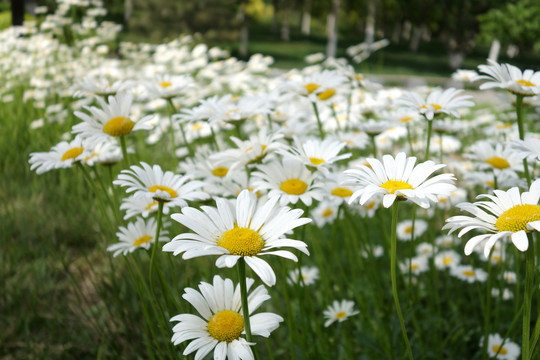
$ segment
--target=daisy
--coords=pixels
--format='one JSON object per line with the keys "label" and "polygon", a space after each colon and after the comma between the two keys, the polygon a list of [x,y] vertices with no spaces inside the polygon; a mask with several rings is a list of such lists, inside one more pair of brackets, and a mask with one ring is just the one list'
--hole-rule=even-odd
{"label": "daisy", "polygon": [[465,156],[474,161],[478,168],[485,170],[492,169],[497,175],[503,170],[509,169],[522,172],[523,168],[522,158],[520,158],[512,148],[500,143],[493,143],[484,139],[473,144],[469,149],[469,151]]}
{"label": "daisy", "polygon": [[132,94],[120,93],[115,96],[108,96],[108,103],[100,98],[96,98],[101,108],[92,106],[84,108],[90,112],[90,114],[78,111],[74,113],[77,117],[84,121],[73,126],[72,132],[76,134],[80,134],[82,138],[86,138],[92,143],[98,143],[111,137],[117,137],[124,136],[136,130],[147,130],[152,128],[149,124],[153,117],[152,115],[147,116],[137,121],[130,118],[130,110],[133,99]]}
{"label": "daisy", "polygon": [[[489,356],[499,360],[517,360],[520,355],[520,347],[515,343],[507,339],[503,339],[499,334],[489,334],[488,337],[488,342],[487,351]],[[479,345],[483,348],[484,341],[482,338]]]}
{"label": "daisy", "polygon": [[322,70],[324,71],[315,73],[306,77],[301,82],[296,82],[290,85],[291,89],[295,92],[310,99],[312,102],[328,100],[335,96],[339,87],[346,82],[346,77],[336,71],[330,70]]}
{"label": "daisy", "polygon": [[[142,196],[135,197],[131,196],[123,199],[119,209],[126,211],[124,218],[124,220],[128,219],[134,216],[140,215],[146,218],[151,214],[157,212],[160,203],[152,198]],[[163,206],[163,214],[167,215],[170,211],[169,206]]]}
{"label": "daisy", "polygon": [[115,95],[120,92],[125,91],[133,85],[130,81],[118,80],[112,82],[108,79],[104,77],[98,78],[88,76],[84,76],[82,80],[78,81],[75,85],[75,89],[74,96],[79,97],[91,95],[96,95],[105,97],[108,96]]}
{"label": "daisy", "polygon": [[532,70],[528,69],[522,72],[519,68],[509,64],[499,64],[493,60],[488,60],[489,65],[480,65],[478,70],[486,75],[480,75],[474,79],[477,80],[483,79],[488,81],[480,85],[480,89],[503,88],[516,95],[527,96],[532,96],[540,94],[540,72],[535,72]]}
{"label": "daisy", "polygon": [[256,196],[245,190],[240,193],[235,202],[219,198],[216,200],[217,208],[204,206],[199,210],[189,207],[184,208],[181,213],[174,214],[170,217],[193,231],[193,233],[178,234],[174,239],[163,247],[163,251],[171,252],[175,255],[183,253],[183,260],[206,255],[220,255],[216,262],[216,267],[233,267],[241,256],[246,262],[267,286],[273,286],[277,280],[271,267],[259,256],[268,255],[275,255],[297,261],[297,257],[289,251],[273,249],[284,247],[292,247],[308,255],[307,245],[301,241],[285,238],[285,234],[296,227],[312,222],[307,218],[301,218],[303,210],[276,206],[278,198],[273,198],[266,201],[257,202]]}
{"label": "daisy", "polygon": [[305,286],[314,284],[319,277],[319,272],[318,268],[314,267],[302,266],[301,269],[301,274],[299,269],[294,269],[288,272],[288,284],[298,284],[302,286],[307,285]]}
{"label": "daisy", "polygon": [[[126,255],[133,252],[137,249],[142,248],[147,250],[150,249],[151,244],[155,242],[155,236],[157,228],[157,223],[155,219],[151,218],[146,222],[143,218],[139,218],[134,222],[130,223],[125,227],[121,226],[116,234],[119,240],[119,242],[108,247],[106,251],[113,252],[113,258],[121,254],[125,256]],[[167,230],[161,230],[159,238],[159,242],[164,242],[169,240]]]}
{"label": "daisy", "polygon": [[401,152],[394,158],[390,155],[384,155],[382,164],[378,159],[370,158],[366,159],[370,166],[360,166],[345,171],[347,178],[346,185],[355,185],[359,187],[349,199],[349,204],[360,197],[359,203],[363,205],[375,194],[383,194],[383,207],[389,208],[396,200],[409,200],[424,208],[429,208],[431,202],[437,202],[437,195],[448,195],[457,188],[453,184],[455,177],[451,174],[443,174],[427,179],[432,174],[446,165],[442,164],[438,165],[430,160],[415,166],[416,157],[406,157],[405,153]]}
{"label": "daisy", "polygon": [[450,268],[450,275],[451,275],[457,278],[465,281],[469,283],[472,283],[476,281],[483,282],[487,280],[487,274],[484,270],[480,269],[476,269],[469,265],[458,265]]}
{"label": "daisy", "polygon": [[[173,327],[173,335],[171,340],[175,346],[187,340],[192,340],[183,351],[183,355],[188,355],[196,351],[195,360],[202,359],[213,350],[215,359],[231,359],[252,360],[254,356],[250,346],[255,344],[248,342],[241,336],[244,332],[244,322],[239,284],[235,287],[231,279],[223,279],[216,274],[212,284],[201,282],[198,290],[191,288],[186,288],[182,297],[192,305],[200,315],[186,314],[180,314],[173,317],[169,321],[179,322]],[[260,285],[249,294],[248,300],[249,318],[252,334],[261,336],[268,337],[272,331],[279,327],[279,323],[283,321],[282,317],[273,313],[264,313],[252,314],[263,302],[271,298],[264,286]],[[247,291],[253,284],[255,280],[247,278]]]}
{"label": "daisy", "polygon": [[318,227],[322,228],[325,224],[333,223],[337,217],[339,208],[334,202],[322,200],[317,206],[317,207],[310,212],[310,217],[312,217]]}
{"label": "daisy", "polygon": [[403,273],[408,273],[409,271],[414,275],[418,275],[427,271],[429,267],[427,257],[423,255],[419,255],[411,258],[404,261],[399,264],[400,268]]}
{"label": "daisy", "polygon": [[328,174],[328,166],[340,160],[348,158],[353,154],[349,153],[338,155],[346,145],[343,141],[328,139],[324,140],[316,139],[310,139],[302,142],[298,137],[294,137],[295,146],[288,149],[279,151],[282,155],[294,158],[302,162],[307,166]]}
{"label": "daisy", "polygon": [[169,171],[164,172],[158,164],[152,167],[146,163],[141,162],[141,166],[133,165],[129,169],[121,171],[117,180],[113,181],[113,184],[128,188],[125,192],[130,193],[134,192],[134,197],[144,197],[153,199],[159,201],[165,202],[168,207],[178,206],[182,207],[187,206],[187,201],[202,200],[208,198],[207,194],[199,189],[204,186],[203,182],[191,180],[189,176],[181,176]]}
{"label": "daisy", "polygon": [[[406,220],[401,222],[397,226],[397,237],[399,240],[410,241],[413,230],[412,220]],[[418,238],[419,236],[423,235],[426,230],[427,230],[428,226],[426,221],[420,219],[416,219],[414,226],[414,238]]]}
{"label": "daisy", "polygon": [[456,266],[460,264],[461,259],[460,255],[454,250],[446,250],[437,254],[434,259],[434,263],[437,269],[442,270],[447,268],[451,268]]}
{"label": "daisy", "polygon": [[274,161],[268,164],[259,166],[258,171],[253,173],[254,180],[255,190],[259,191],[264,190],[269,190],[268,196],[271,198],[278,198],[282,206],[290,203],[295,204],[300,200],[307,206],[311,206],[313,199],[321,201],[323,193],[319,183],[316,182],[316,175],[311,173],[301,162],[291,159],[284,159],[282,162]]}
{"label": "daisy", "polygon": [[514,187],[507,191],[495,190],[493,195],[479,195],[476,199],[487,199],[473,203],[460,203],[457,207],[472,214],[474,216],[454,216],[446,220],[447,224],[442,229],[449,229],[451,233],[459,229],[458,238],[472,230],[479,229],[489,233],[474,236],[466,243],[464,251],[466,255],[470,255],[475,247],[485,240],[484,255],[487,257],[498,239],[510,238],[513,244],[521,251],[525,251],[529,248],[527,233],[533,231],[540,231],[540,207],[539,203],[540,195],[540,180],[535,180],[531,186],[529,192],[524,192],[520,195],[518,187]]}
{"label": "daisy", "polygon": [[326,197],[335,204],[340,205],[347,202],[353,193],[353,189],[350,187],[342,185],[346,178],[343,172],[330,172],[320,181],[324,183],[324,190],[327,192]]}
{"label": "daisy", "polygon": [[359,313],[359,311],[355,310],[353,301],[345,300],[340,301],[334,300],[332,304],[325,310],[324,310],[323,314],[326,320],[324,324],[325,328],[329,326],[336,321],[341,322],[345,321],[346,319]]}
{"label": "daisy", "polygon": [[515,140],[511,141],[509,145],[511,149],[515,152],[516,156],[522,159],[526,158],[529,160],[533,160],[540,161],[540,139],[536,136],[528,136],[523,140]]}
{"label": "daisy", "polygon": [[70,142],[66,141],[63,141],[52,147],[49,152],[41,152],[31,153],[29,161],[30,166],[30,170],[36,170],[36,174],[42,174],[54,169],[67,168],[72,167],[74,163],[82,161],[91,155],[91,153],[80,137],[77,137]]}
{"label": "daisy", "polygon": [[194,81],[192,77],[187,75],[173,76],[165,75],[161,75],[150,81],[146,81],[144,84],[148,93],[156,97],[168,99],[192,92],[195,87]]}
{"label": "daisy", "polygon": [[473,96],[465,95],[457,96],[464,91],[453,88],[450,88],[443,91],[438,89],[431,92],[425,100],[418,94],[413,92],[404,92],[403,97],[396,102],[396,106],[402,106],[409,109],[414,110],[423,115],[429,120],[433,119],[435,115],[442,114],[447,114],[459,118],[460,116],[459,109],[474,106],[474,104],[471,100]]}

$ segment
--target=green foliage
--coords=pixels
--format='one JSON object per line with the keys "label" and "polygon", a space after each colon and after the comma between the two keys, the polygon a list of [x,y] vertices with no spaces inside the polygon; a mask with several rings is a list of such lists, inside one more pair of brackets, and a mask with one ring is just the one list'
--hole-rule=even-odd
{"label": "green foliage", "polygon": [[540,45],[540,23],[538,20],[540,17],[540,3],[535,0],[520,0],[508,3],[501,7],[493,9],[483,15],[479,16],[481,31],[481,40],[488,42],[495,38],[504,43],[509,44],[509,43],[516,44],[521,47],[529,48]]}

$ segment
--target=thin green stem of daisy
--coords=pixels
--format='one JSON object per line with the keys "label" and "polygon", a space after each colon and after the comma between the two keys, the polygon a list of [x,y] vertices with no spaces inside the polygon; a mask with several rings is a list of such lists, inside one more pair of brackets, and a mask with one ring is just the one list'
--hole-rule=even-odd
{"label": "thin green stem of daisy", "polygon": [[526,276],[525,283],[524,302],[523,321],[522,344],[522,360],[530,360],[530,349],[529,345],[530,339],[530,322],[532,301],[532,297],[534,290],[533,286],[534,282],[535,260],[534,241],[531,233],[528,234],[529,247],[526,253]]}
{"label": "thin green stem of daisy", "polygon": [[374,158],[377,158],[377,148],[375,139],[375,135],[371,135],[371,134],[369,135],[372,146],[372,153]]}
{"label": "thin green stem of daisy", "polygon": [[439,161],[442,165],[443,161],[443,133],[439,133]]}
{"label": "thin green stem of daisy", "polygon": [[272,131],[272,122],[271,115],[269,114],[267,114],[268,126],[270,128],[268,129]]}
{"label": "thin green stem of daisy", "polygon": [[538,340],[540,337],[540,313],[538,317],[537,316],[536,324],[534,329],[533,334],[531,338],[530,346],[530,350],[529,350],[531,358],[534,353],[534,350],[538,341]]}
{"label": "thin green stem of daisy", "polygon": [[320,137],[322,139],[326,138],[325,137],[325,133],[323,129],[322,124],[316,102],[312,102],[312,104],[314,111],[317,120]]}
{"label": "thin green stem of daisy", "polygon": [[[193,157],[194,153],[190,143],[187,140],[187,139],[184,128],[182,123],[179,123],[180,133],[181,131],[182,138],[187,149],[190,157]],[[173,148],[173,153],[174,151],[175,142],[174,139],[174,130],[173,125],[172,114],[170,118],[171,120],[171,130],[173,138],[172,140]],[[174,112],[176,112],[176,108],[173,103],[171,98],[169,98],[168,101],[169,105],[173,111]]]}
{"label": "thin green stem of daisy", "polygon": [[171,139],[171,149],[174,153],[174,151],[176,147],[175,140],[174,127],[173,114],[175,110],[175,107],[173,103],[171,98],[167,98],[167,102],[168,104],[167,108],[168,112],[168,116],[170,121],[170,131],[169,131]]}
{"label": "thin green stem of daisy", "polygon": [[407,123],[406,127],[407,131],[407,139],[409,147],[410,155],[412,156],[414,153],[412,140],[410,128],[410,125]]}
{"label": "thin green stem of daisy", "polygon": [[126,143],[125,136],[119,136],[122,152],[123,155],[122,164],[125,170],[129,168],[129,164],[127,148]]}
{"label": "thin green stem of daisy", "polygon": [[403,338],[406,345],[409,358],[411,360],[413,359],[412,349],[411,348],[406,329],[404,320],[401,309],[397,288],[396,270],[397,260],[396,238],[397,222],[398,217],[399,201],[396,201],[392,207],[392,218],[391,241],[391,251],[390,255],[391,269],[391,276],[392,290],[397,313],[400,322]]}
{"label": "thin green stem of daisy", "polygon": [[212,125],[210,123],[209,126],[211,131],[213,142],[215,146],[215,149],[219,151],[220,149],[219,142],[218,144],[217,138]]}
{"label": "thin green stem of daisy", "polygon": [[[519,136],[520,140],[524,140],[525,136],[525,130],[523,114],[523,100],[524,96],[520,95],[516,95],[516,113],[518,125]],[[528,167],[528,163],[526,157],[523,160],[524,169],[524,173],[527,181],[529,188],[531,184],[531,178]]]}
{"label": "thin green stem of daisy", "polygon": [[333,105],[330,106],[330,107],[334,118],[336,122],[337,128],[339,130],[341,130],[341,128],[339,120],[337,114]]}
{"label": "thin green stem of daisy", "polygon": [[431,137],[432,133],[433,120],[428,120],[427,139],[426,143],[426,147],[424,157],[424,161],[427,161],[429,156],[430,146]]}
{"label": "thin green stem of daisy", "polygon": [[153,275],[153,271],[155,263],[155,255],[157,251],[157,247],[159,246],[159,237],[162,224],[162,216],[163,212],[164,202],[160,200],[158,200],[158,204],[157,223],[156,233],[153,245],[152,252],[149,269],[149,280],[152,288],[153,280],[152,282]]}
{"label": "thin green stem of daisy", "polygon": [[[415,250],[415,242],[414,244],[415,236],[415,225],[416,219],[417,205],[415,204],[413,205],[412,214],[411,234],[410,239],[410,253],[409,255],[411,260],[413,258]],[[410,298],[409,293],[411,288],[412,282],[412,268],[411,264],[409,264],[408,271],[408,279],[407,294],[407,298],[408,302],[410,302]]]}
{"label": "thin green stem of daisy", "polygon": [[247,342],[252,342],[251,328],[249,314],[248,302],[247,289],[246,278],[245,259],[241,256],[238,261],[238,273],[241,293],[241,297],[242,309],[244,321],[244,326],[246,337]]}
{"label": "thin green stem of daisy", "polygon": [[487,359],[488,355],[487,349],[488,347],[488,339],[490,331],[491,309],[491,301],[492,295],[491,297],[492,279],[493,278],[492,271],[492,265],[491,261],[492,251],[490,253],[487,260],[488,272],[486,292],[486,306],[484,316],[484,332],[483,355],[483,359]]}

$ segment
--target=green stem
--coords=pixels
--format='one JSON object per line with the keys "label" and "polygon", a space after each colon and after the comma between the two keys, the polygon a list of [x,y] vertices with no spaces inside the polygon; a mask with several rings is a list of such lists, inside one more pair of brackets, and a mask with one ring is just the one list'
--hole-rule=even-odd
{"label": "green stem", "polygon": [[246,279],[245,260],[242,256],[238,261],[238,272],[241,294],[241,299],[242,307],[246,337],[247,342],[252,342],[251,327],[250,323],[248,303],[247,288]]}
{"label": "green stem", "polygon": [[[190,144],[187,140],[187,138],[184,129],[183,124],[179,123],[179,126],[180,130],[184,143],[188,150],[189,156],[193,158],[193,150]],[[172,111],[176,112],[176,109],[173,102],[172,103],[172,99],[169,98],[168,100],[169,106],[174,110]],[[171,117],[171,131],[173,131],[173,127],[172,116]],[[173,134],[173,154],[174,152],[174,132]]]}
{"label": "green stem", "polygon": [[212,137],[216,150],[220,151],[220,147],[216,137],[216,135],[214,131],[213,127],[210,123],[209,126],[211,131]]}
{"label": "green stem", "polygon": [[333,115],[336,121],[338,131],[339,130],[341,130],[341,128],[337,114],[333,105],[330,106],[330,107]]}
{"label": "green stem", "polygon": [[123,156],[122,163],[124,169],[128,169],[129,167],[129,163],[127,149],[126,143],[125,136],[120,136],[120,142]]}
{"label": "green stem", "polygon": [[317,120],[319,132],[320,134],[320,138],[323,139],[325,138],[325,133],[323,129],[322,124],[316,102],[312,102],[312,104],[314,111]]}
{"label": "green stem", "polygon": [[[518,126],[519,136],[520,140],[524,140],[525,136],[525,132],[523,114],[523,95],[516,95],[516,111]],[[527,159],[524,157],[523,161],[525,177],[526,177],[529,188],[531,184],[531,178],[528,167]]]}
{"label": "green stem", "polygon": [[160,200],[158,200],[158,204],[157,223],[156,233],[153,246],[152,251],[149,269],[149,280],[152,288],[153,280],[152,281],[153,276],[153,271],[155,262],[155,258],[157,250],[157,248],[159,245],[159,239],[160,231],[162,223],[162,218],[164,203],[164,201]]}
{"label": "green stem", "polygon": [[176,147],[175,140],[174,127],[173,114],[175,110],[176,110],[171,98],[167,98],[168,107],[167,105],[168,114],[170,122],[170,131],[171,143],[171,150],[174,154],[174,151]]}
{"label": "green stem", "polygon": [[522,360],[530,360],[530,349],[529,345],[530,337],[530,323],[532,300],[534,279],[535,261],[534,242],[531,234],[529,232],[528,236],[529,244],[529,248],[526,252],[526,267],[525,290],[523,304],[524,302],[523,319],[522,346]]}
{"label": "green stem", "polygon": [[272,131],[272,122],[271,115],[269,114],[267,114],[267,117],[269,129],[270,130]]}
{"label": "green stem", "polygon": [[486,301],[486,305],[484,317],[484,332],[483,355],[483,359],[487,359],[488,354],[487,350],[488,346],[488,340],[490,327],[491,313],[491,301],[492,275],[492,270],[491,257],[492,253],[491,251],[487,260],[488,266],[488,276],[487,280]]}
{"label": "green stem", "polygon": [[425,153],[424,157],[424,161],[427,161],[429,156],[430,145],[431,137],[432,132],[433,120],[428,120],[427,140],[426,145]]}
{"label": "green stem", "polygon": [[405,342],[407,349],[408,355],[410,360],[413,360],[412,350],[410,344],[407,334],[399,300],[397,288],[396,270],[397,260],[396,237],[397,221],[398,215],[399,203],[397,200],[392,207],[391,251],[391,279],[393,296],[397,312],[401,327],[403,338]]}
{"label": "green stem", "polygon": [[409,146],[410,155],[413,156],[414,154],[412,139],[411,135],[410,126],[407,122],[406,128],[407,130],[407,139]]}
{"label": "green stem", "polygon": [[439,133],[440,145],[439,143],[440,150],[439,157],[439,161],[442,165],[443,161],[443,132]]}
{"label": "green stem", "polygon": [[371,133],[369,136],[371,141],[372,147],[372,151],[374,158],[377,158],[377,148],[375,139],[375,135],[371,135]]}

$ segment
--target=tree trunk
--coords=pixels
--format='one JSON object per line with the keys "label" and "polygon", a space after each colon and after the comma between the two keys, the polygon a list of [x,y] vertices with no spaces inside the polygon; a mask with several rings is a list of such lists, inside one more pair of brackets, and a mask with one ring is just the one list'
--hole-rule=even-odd
{"label": "tree trunk", "polygon": [[285,42],[289,42],[290,40],[290,9],[289,5],[285,5],[284,9],[283,10],[283,16],[281,28],[281,40]]}
{"label": "tree trunk", "polygon": [[332,0],[332,9],[330,13],[327,18],[327,34],[328,38],[327,45],[327,57],[332,58],[336,57],[338,38],[338,26],[337,28],[338,20],[338,16],[340,4],[340,0]]}
{"label": "tree trunk", "polygon": [[242,1],[240,8],[241,29],[240,30],[240,41],[239,54],[241,58],[246,58],[248,55],[248,36],[249,32],[248,23],[248,16],[246,13],[246,9],[247,3],[244,1]]}
{"label": "tree trunk", "polygon": [[274,33],[274,35],[277,31],[278,23],[279,1],[280,0],[274,0],[272,1],[273,7],[273,15],[270,28],[272,33]]}
{"label": "tree trunk", "polygon": [[23,25],[24,17],[24,0],[11,0],[12,23],[13,26],[21,26]]}
{"label": "tree trunk", "polygon": [[401,22],[396,22],[394,25],[394,26],[391,37],[391,41],[396,44],[400,42],[400,37],[402,29],[402,26]]}
{"label": "tree trunk", "polygon": [[489,60],[496,61],[498,60],[499,53],[501,48],[501,44],[499,40],[498,39],[494,39],[491,44],[488,57]]}
{"label": "tree trunk", "polygon": [[364,42],[368,44],[370,44],[374,42],[375,38],[375,24],[376,8],[376,4],[375,0],[370,0],[368,4],[368,12],[366,20],[365,38]]}
{"label": "tree trunk", "polygon": [[301,23],[301,33],[304,35],[310,35],[311,22],[311,14],[312,0],[305,0],[304,2],[304,6]]}
{"label": "tree trunk", "polygon": [[421,38],[422,39],[424,28],[423,26],[416,26],[413,30],[411,40],[409,45],[409,49],[413,52],[417,52]]}
{"label": "tree trunk", "polygon": [[131,17],[133,9],[133,0],[125,0],[124,5],[124,22],[125,28],[129,28],[129,24]]}

